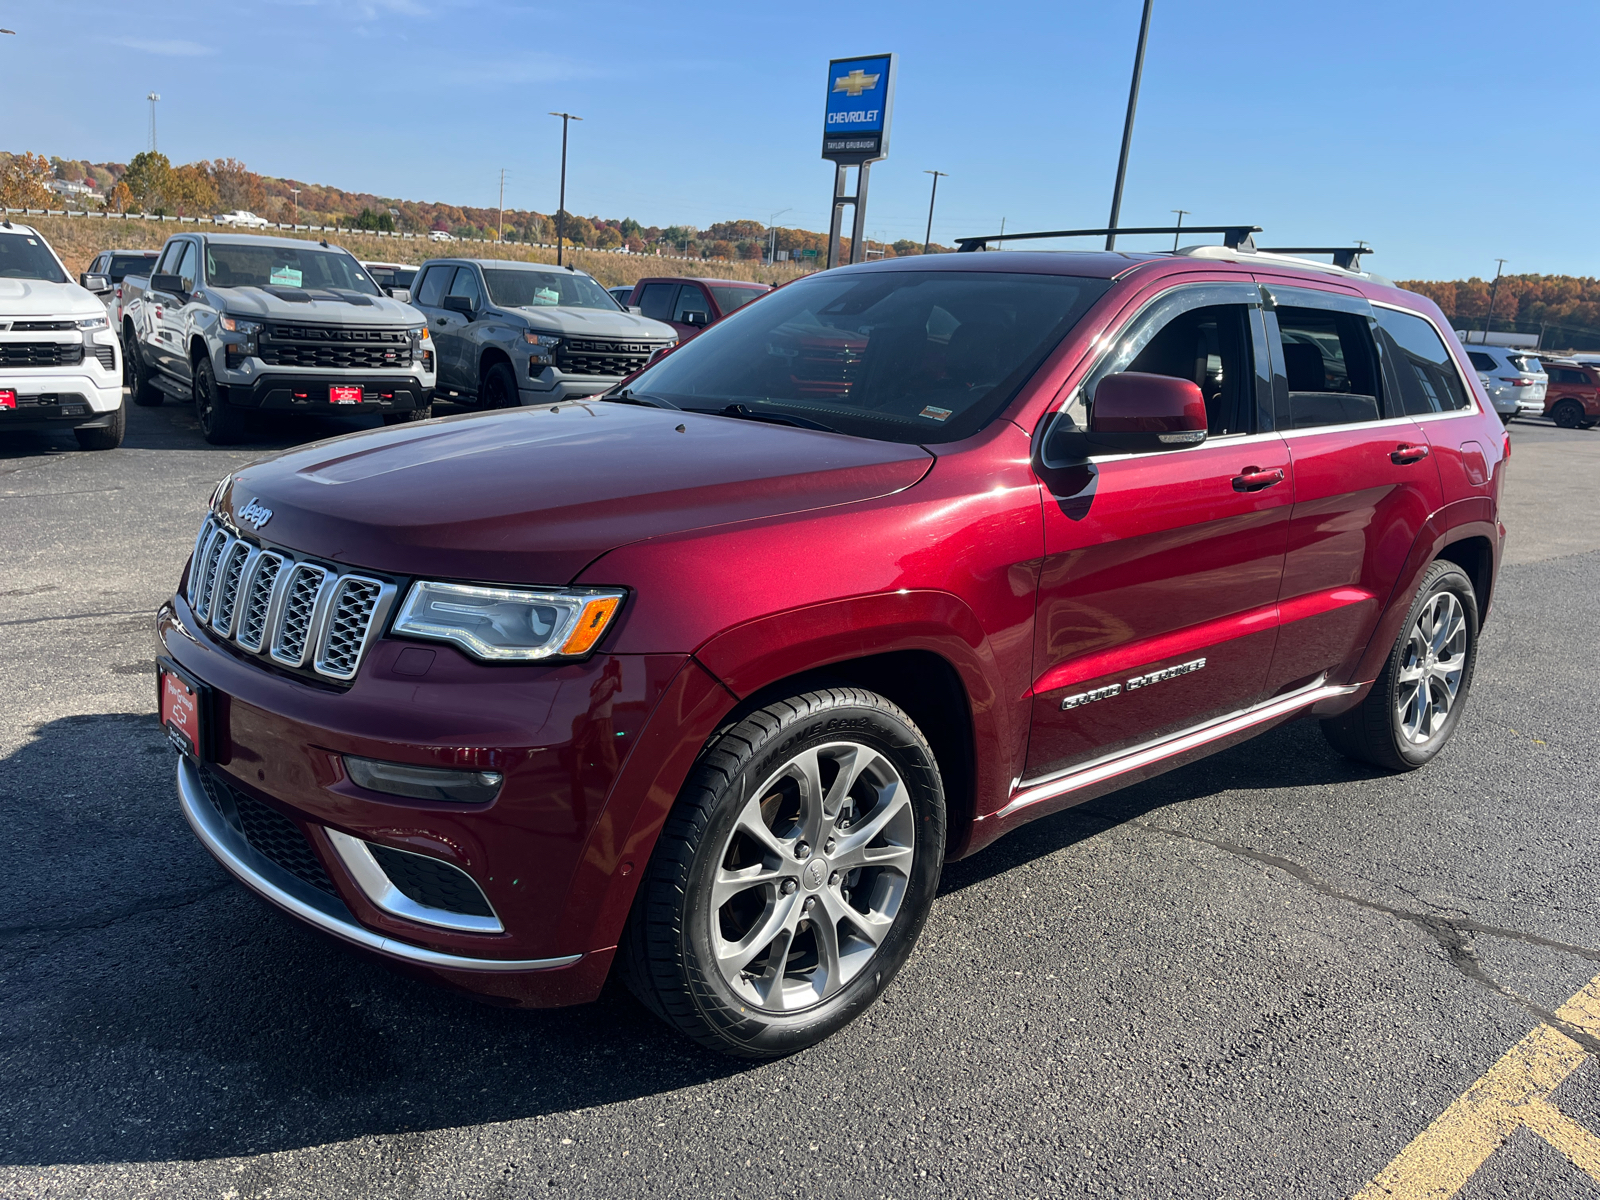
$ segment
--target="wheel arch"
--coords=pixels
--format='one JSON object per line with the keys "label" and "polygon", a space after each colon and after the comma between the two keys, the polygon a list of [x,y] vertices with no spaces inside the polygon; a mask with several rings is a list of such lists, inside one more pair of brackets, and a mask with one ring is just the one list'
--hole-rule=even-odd
{"label": "wheel arch", "polygon": [[1440,549],[1437,558],[1452,561],[1462,568],[1472,582],[1481,622],[1489,608],[1495,575],[1493,547],[1488,537],[1482,534],[1470,534],[1457,540],[1449,542]]}
{"label": "wheel arch", "polygon": [[481,394],[484,379],[491,368],[498,363],[503,363],[512,368],[515,378],[515,368],[509,355],[501,347],[491,345],[483,348],[480,352],[478,361],[477,388]]}
{"label": "wheel arch", "polygon": [[188,349],[188,359],[192,369],[202,361],[210,359],[210,353],[204,338],[198,334],[193,334],[190,339]]}

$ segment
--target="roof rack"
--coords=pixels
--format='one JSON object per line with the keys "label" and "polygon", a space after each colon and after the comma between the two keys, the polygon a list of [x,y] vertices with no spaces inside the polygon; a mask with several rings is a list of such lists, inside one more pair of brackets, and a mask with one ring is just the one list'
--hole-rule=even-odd
{"label": "roof rack", "polygon": [[960,252],[970,252],[982,249],[990,242],[1068,237],[1108,236],[1112,235],[1204,233],[1224,235],[1224,246],[1247,253],[1256,250],[1252,235],[1261,231],[1261,227],[1250,225],[1224,226],[1144,227],[1085,229],[990,235],[956,239]]}
{"label": "roof rack", "polygon": [[1372,249],[1364,245],[1350,247],[1259,247],[1257,252],[1295,256],[1311,254],[1328,254],[1332,256],[1333,265],[1344,270],[1360,272],[1361,268],[1360,261],[1361,256],[1373,253]]}

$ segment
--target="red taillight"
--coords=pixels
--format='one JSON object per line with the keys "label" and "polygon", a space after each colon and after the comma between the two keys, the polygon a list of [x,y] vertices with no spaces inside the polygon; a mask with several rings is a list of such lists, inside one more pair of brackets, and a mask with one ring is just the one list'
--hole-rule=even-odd
{"label": "red taillight", "polygon": [[1500,381],[1511,387],[1525,387],[1532,386],[1538,381],[1532,378],[1514,377],[1502,377]]}
{"label": "red taillight", "polygon": [[115,288],[115,297],[119,304],[122,299],[122,284],[117,284]]}
{"label": "red taillight", "polygon": [[1508,429],[1504,432],[1503,449],[1503,460],[1508,460],[1511,455],[1511,437]]}

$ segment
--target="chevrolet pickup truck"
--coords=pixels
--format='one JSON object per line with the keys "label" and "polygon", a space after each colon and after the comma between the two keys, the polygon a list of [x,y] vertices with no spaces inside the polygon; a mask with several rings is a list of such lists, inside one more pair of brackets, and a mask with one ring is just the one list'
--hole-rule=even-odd
{"label": "chevrolet pickup truck", "polygon": [[429,417],[435,381],[435,354],[427,324],[415,309],[385,295],[363,266],[345,250],[327,243],[274,237],[193,232],[171,237],[149,276],[129,275],[123,280],[123,341],[129,361],[130,387],[135,404],[154,407],[170,396],[194,403],[202,434],[211,444],[229,444],[240,439],[246,412],[380,413],[387,425]]}
{"label": "chevrolet pickup truck", "polygon": [[104,305],[93,293],[73,281],[47,241],[32,228],[7,221],[0,222],[0,431],[71,429],[83,450],[113,450],[123,442],[126,417],[121,390],[121,366],[115,333],[110,327]]}

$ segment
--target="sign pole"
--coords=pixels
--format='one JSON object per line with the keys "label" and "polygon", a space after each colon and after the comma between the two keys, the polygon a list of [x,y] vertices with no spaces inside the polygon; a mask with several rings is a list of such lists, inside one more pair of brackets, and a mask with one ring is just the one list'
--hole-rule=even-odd
{"label": "sign pole", "polygon": [[[827,269],[841,265],[844,204],[853,207],[852,240],[848,261],[853,264],[865,261],[866,204],[871,163],[887,158],[897,60],[897,55],[889,54],[832,60],[829,65],[822,158],[834,162],[835,172],[829,233]],[[854,196],[847,192],[849,166],[857,167]]]}
{"label": "sign pole", "polygon": [[1105,249],[1110,251],[1115,249],[1116,233],[1129,154],[1151,16],[1153,0],[1145,0],[1131,83],[1120,154],[1113,195]]}

